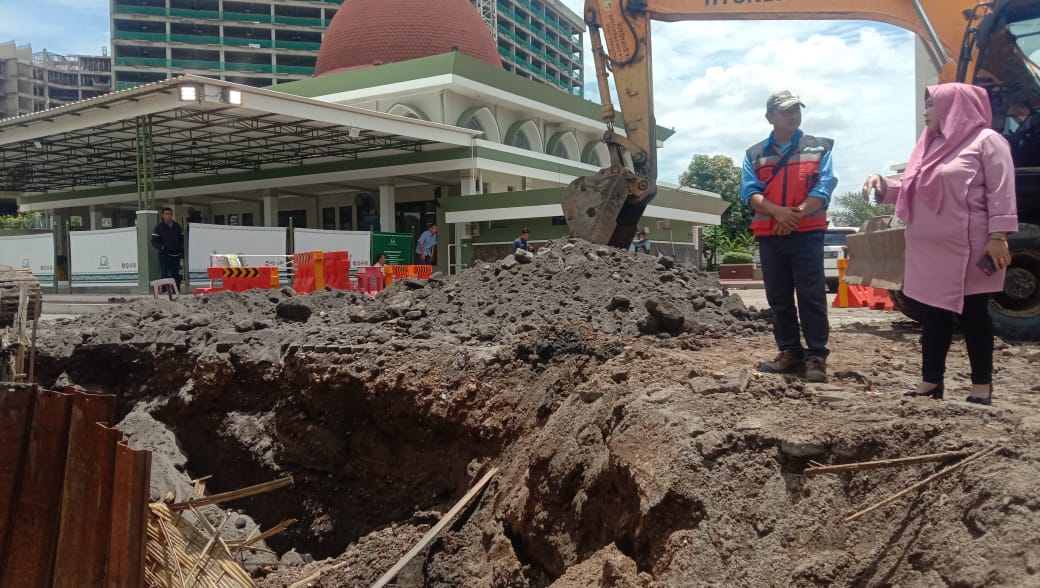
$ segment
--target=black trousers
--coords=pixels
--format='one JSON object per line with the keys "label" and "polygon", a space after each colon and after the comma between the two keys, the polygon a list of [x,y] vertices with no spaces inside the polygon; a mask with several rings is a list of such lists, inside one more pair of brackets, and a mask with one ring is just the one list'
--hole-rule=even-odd
{"label": "black trousers", "polygon": [[922,378],[924,382],[938,384],[943,382],[946,359],[953,338],[955,319],[959,322],[960,331],[965,341],[970,362],[972,383],[976,385],[989,384],[992,380],[992,361],[994,344],[992,323],[988,312],[989,294],[976,294],[965,296],[963,310],[959,315],[951,311],[934,307],[921,303],[923,308],[921,344],[922,348]]}

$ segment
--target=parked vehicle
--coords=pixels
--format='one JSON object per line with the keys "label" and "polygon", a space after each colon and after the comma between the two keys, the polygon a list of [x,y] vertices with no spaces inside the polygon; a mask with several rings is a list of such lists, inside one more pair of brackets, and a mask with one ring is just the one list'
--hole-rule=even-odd
{"label": "parked vehicle", "polygon": [[848,259],[847,239],[848,235],[856,233],[858,229],[854,227],[829,227],[826,232],[824,243],[824,268],[827,287],[830,292],[837,292],[839,274],[838,265],[838,259]]}

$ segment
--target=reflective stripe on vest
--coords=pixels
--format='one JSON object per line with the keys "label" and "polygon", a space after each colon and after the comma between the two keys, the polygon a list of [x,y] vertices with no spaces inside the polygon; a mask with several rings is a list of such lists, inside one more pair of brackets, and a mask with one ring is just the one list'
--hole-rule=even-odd
{"label": "reflective stripe on vest", "polygon": [[[763,194],[766,199],[780,206],[797,206],[806,200],[819,175],[820,160],[829,151],[832,144],[831,140],[803,134],[797,146],[792,148],[798,151],[792,155],[775,180],[770,181],[773,176],[773,169],[782,157],[772,146],[767,152],[764,141],[749,149],[747,155],[759,180],[767,184]],[[757,213],[753,216],[750,227],[755,236],[773,236],[776,220],[770,215]],[[795,231],[806,231],[826,229],[827,225],[826,209],[822,209],[802,218]]]}

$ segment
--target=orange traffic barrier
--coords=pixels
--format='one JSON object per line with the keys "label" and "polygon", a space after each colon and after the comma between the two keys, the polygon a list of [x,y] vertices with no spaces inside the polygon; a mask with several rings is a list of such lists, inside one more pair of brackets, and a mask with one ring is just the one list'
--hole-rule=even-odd
{"label": "orange traffic barrier", "polygon": [[875,310],[895,310],[894,304],[889,295],[887,290],[880,288],[873,288],[873,299],[870,307]]}
{"label": "orange traffic barrier", "polygon": [[318,250],[308,252],[296,253],[293,257],[293,264],[294,274],[293,289],[299,293],[306,293],[325,289],[324,256],[323,251]]}
{"label": "orange traffic barrier", "polygon": [[392,265],[385,267],[386,271],[386,285],[390,285],[393,281],[407,278],[420,279],[428,279],[433,272],[433,266],[429,265]]}
{"label": "orange traffic barrier", "polygon": [[870,287],[856,286],[847,284],[844,280],[848,259],[837,259],[837,265],[839,272],[838,283],[838,292],[831,307],[838,308],[861,307],[870,307],[873,302],[873,294]]}
{"label": "orange traffic barrier", "polygon": [[324,263],[323,273],[326,285],[333,288],[345,290],[353,290],[353,285],[350,276],[351,265],[349,251],[338,251],[336,252],[325,252],[323,261]]}
{"label": "orange traffic barrier", "polygon": [[276,289],[280,286],[278,268],[273,266],[255,266],[253,267],[211,267],[207,269],[207,276],[211,281],[220,280],[222,284],[218,287],[212,284],[209,288],[196,288],[194,294],[202,294],[225,290],[240,292],[252,289]]}
{"label": "orange traffic barrier", "polygon": [[356,275],[357,283],[357,289],[372,296],[385,288],[386,284],[384,275],[388,276],[389,272],[384,273],[384,268],[372,266],[358,268]]}
{"label": "orange traffic barrier", "polygon": [[877,310],[894,310],[894,305],[885,289],[863,286],[849,285],[844,280],[848,259],[838,259],[837,264],[839,272],[839,281],[838,292],[832,305],[835,308],[865,307]]}

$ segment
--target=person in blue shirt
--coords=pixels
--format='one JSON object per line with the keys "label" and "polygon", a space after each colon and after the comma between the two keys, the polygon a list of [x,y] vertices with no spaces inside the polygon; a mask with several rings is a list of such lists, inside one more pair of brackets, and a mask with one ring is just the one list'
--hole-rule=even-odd
{"label": "person in blue shirt", "polygon": [[435,249],[437,242],[437,224],[431,224],[419,237],[417,246],[415,250],[415,265],[434,265],[434,259]]}
{"label": "person in blue shirt", "polygon": [[629,251],[632,252],[642,252],[648,254],[650,253],[650,243],[645,229],[642,229],[637,232],[632,244],[630,244]]}
{"label": "person in blue shirt", "polygon": [[528,228],[523,228],[518,238],[513,241],[513,254],[518,250],[531,251],[531,248],[528,241],[530,232]]}
{"label": "person in blue shirt", "polygon": [[784,90],[770,96],[766,104],[766,119],[774,127],[768,138],[747,149],[743,163],[740,199],[755,211],[750,227],[758,242],[767,300],[772,311],[774,337],[780,352],[773,361],[760,364],[758,370],[769,373],[804,373],[807,380],[826,383],[829,329],[823,257],[824,236],[827,226],[826,210],[837,183],[831,158],[832,139],[807,135],[800,129],[802,101],[792,92]]}

